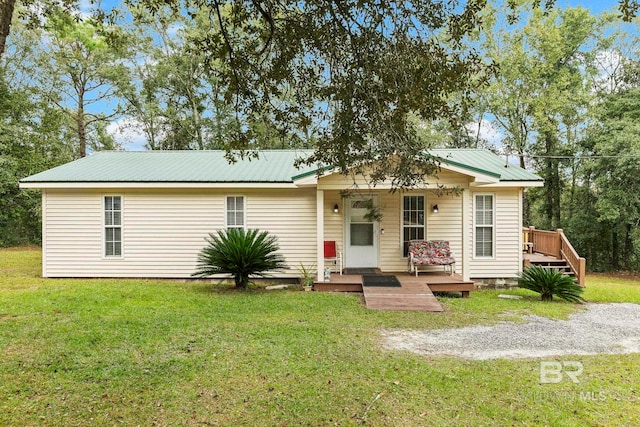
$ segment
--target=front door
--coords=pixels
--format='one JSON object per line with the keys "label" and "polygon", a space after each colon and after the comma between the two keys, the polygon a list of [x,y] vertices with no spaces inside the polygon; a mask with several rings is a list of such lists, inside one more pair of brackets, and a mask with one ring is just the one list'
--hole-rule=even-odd
{"label": "front door", "polygon": [[347,208],[345,213],[347,217],[345,222],[346,226],[345,234],[346,238],[345,251],[345,265],[348,267],[378,267],[378,222],[366,215],[371,212],[371,207],[377,206],[377,197],[374,195],[359,195],[348,198]]}

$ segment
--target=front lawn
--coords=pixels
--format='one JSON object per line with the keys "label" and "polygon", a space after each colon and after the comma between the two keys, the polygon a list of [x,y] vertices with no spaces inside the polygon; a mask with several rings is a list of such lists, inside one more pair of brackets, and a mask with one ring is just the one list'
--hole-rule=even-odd
{"label": "front lawn", "polygon": [[[39,279],[40,257],[36,249],[0,251],[0,425],[353,425],[357,424],[380,425],[640,425],[640,355],[574,356],[555,360],[583,362],[584,371],[577,385],[566,379],[558,384],[539,384],[540,360],[469,361],[452,358],[429,358],[402,352],[381,351],[379,333],[382,328],[424,329],[517,320],[524,313],[564,318],[581,307],[562,302],[542,303],[524,289],[507,292],[526,296],[522,301],[498,299],[495,291],[472,292],[470,299],[442,298],[446,313],[380,312],[363,309],[359,295],[253,290],[242,292],[202,283],[149,280],[117,280]],[[640,281],[597,278],[587,278],[586,301],[620,301],[640,303]]]}

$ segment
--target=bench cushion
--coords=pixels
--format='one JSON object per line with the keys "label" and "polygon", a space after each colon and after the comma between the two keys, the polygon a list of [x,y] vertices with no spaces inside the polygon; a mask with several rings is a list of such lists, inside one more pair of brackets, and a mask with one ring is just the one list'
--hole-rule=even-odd
{"label": "bench cushion", "polygon": [[409,247],[409,251],[412,256],[412,262],[417,265],[447,265],[454,264],[455,260],[452,256],[450,246],[448,241],[436,240],[430,241],[411,241]]}

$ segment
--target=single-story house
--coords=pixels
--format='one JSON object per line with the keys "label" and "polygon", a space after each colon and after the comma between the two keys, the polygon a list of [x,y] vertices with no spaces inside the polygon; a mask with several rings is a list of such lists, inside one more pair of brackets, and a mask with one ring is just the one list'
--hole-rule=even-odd
{"label": "single-story house", "polygon": [[[448,240],[456,262],[454,271],[466,280],[477,278],[507,278],[516,276],[522,269],[522,202],[524,189],[543,185],[542,178],[504,160],[489,151],[480,149],[437,149],[429,152],[441,160],[440,172],[410,191],[390,191],[390,185],[382,184],[370,188],[363,176],[346,176],[328,168],[294,167],[295,160],[308,153],[298,150],[260,151],[259,158],[228,164],[223,151],[177,151],[101,152],[25,178],[20,183],[22,188],[42,189],[42,276],[47,277],[114,277],[189,278],[195,271],[198,253],[205,246],[207,233],[230,227],[258,228],[276,235],[289,269],[280,273],[282,277],[298,277],[301,264],[310,269],[324,265],[324,241],[335,241],[347,268],[377,267],[384,272],[407,272],[407,248],[409,239]],[[367,215],[374,205],[382,217]],[[323,279],[323,268],[317,268],[319,281]]]}

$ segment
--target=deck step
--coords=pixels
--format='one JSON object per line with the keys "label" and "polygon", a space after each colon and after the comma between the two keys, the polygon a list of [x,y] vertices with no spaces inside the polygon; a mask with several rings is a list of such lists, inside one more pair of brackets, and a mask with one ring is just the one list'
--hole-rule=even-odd
{"label": "deck step", "polygon": [[543,261],[532,261],[531,264],[539,267],[546,270],[556,270],[561,272],[565,275],[575,278],[575,274],[572,270],[570,266],[565,261],[561,260],[547,260]]}

